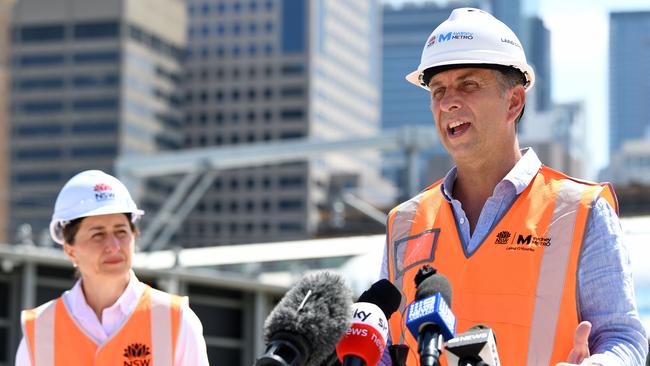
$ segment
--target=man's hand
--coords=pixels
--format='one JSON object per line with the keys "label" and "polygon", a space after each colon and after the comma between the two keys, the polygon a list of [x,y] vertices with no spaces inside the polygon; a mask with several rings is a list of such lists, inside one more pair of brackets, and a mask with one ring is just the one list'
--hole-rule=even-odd
{"label": "man's hand", "polygon": [[590,355],[588,344],[588,338],[592,327],[591,323],[587,321],[582,321],[577,327],[574,336],[574,342],[573,347],[567,358],[567,362],[559,363],[555,366],[562,366],[579,365],[584,366],[591,365],[588,359]]}

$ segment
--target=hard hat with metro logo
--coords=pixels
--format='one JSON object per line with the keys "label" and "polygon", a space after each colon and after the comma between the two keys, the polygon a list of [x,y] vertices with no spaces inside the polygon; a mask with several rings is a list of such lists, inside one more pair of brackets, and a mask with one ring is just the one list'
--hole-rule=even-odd
{"label": "hard hat with metro logo", "polygon": [[533,68],[528,64],[520,41],[510,28],[490,14],[482,10],[473,8],[458,8],[453,10],[448,19],[442,23],[434,30],[426,41],[422,52],[421,61],[417,69],[406,76],[407,81],[428,90],[427,85],[423,79],[426,70],[436,71],[460,67],[487,67],[491,68],[510,67],[519,70],[523,75],[524,86],[527,92],[533,86],[535,79]]}
{"label": "hard hat with metro logo", "polygon": [[136,205],[124,184],[116,178],[99,170],[88,170],[77,174],[66,183],[61,190],[56,200],[50,227],[50,233],[53,240],[59,244],[64,244],[63,229],[71,220],[83,217],[120,213],[130,213],[133,223],[144,214],[143,210],[138,209]]}

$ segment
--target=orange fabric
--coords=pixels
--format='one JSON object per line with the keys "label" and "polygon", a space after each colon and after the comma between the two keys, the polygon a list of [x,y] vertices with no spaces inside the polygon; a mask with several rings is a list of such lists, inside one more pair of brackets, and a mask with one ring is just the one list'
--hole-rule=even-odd
{"label": "orange fabric", "polygon": [[[83,365],[110,366],[118,364],[123,365],[151,365],[152,354],[151,325],[151,306],[150,287],[147,286],[136,307],[122,328],[100,347],[88,336],[83,331],[69,313],[62,298],[55,300],[55,328],[54,332],[55,344],[54,365],[58,366],[71,365]],[[175,347],[179,329],[181,297],[172,295],[171,315],[172,321],[172,347]],[[30,356],[34,361],[34,325],[36,320],[33,309],[25,312],[24,321],[26,332],[25,336],[29,345]]]}
{"label": "orange fabric", "polygon": [[[413,302],[415,295],[414,275],[423,264],[430,264],[449,279],[453,292],[451,308],[457,318],[456,333],[463,333],[476,324],[487,324],[495,331],[501,363],[505,365],[526,365],[531,323],[534,312],[537,284],[545,245],[525,245],[525,238],[546,238],[558,191],[563,180],[570,178],[543,166],[530,185],[520,195],[473,255],[467,258],[462,248],[452,209],[440,191],[439,182],[424,191],[415,212],[407,239],[392,238],[396,215],[400,207],[391,211],[388,222],[388,267],[389,279],[401,288],[404,296],[399,313],[390,318],[390,330],[393,343],[406,343],[410,348],[407,365],[418,365],[417,342],[405,328],[404,312],[406,305]],[[616,205],[613,193],[607,186],[593,185],[586,189],[580,202],[571,245],[567,272],[564,281],[559,316],[555,332],[552,363],[564,361],[571,347],[574,330],[579,322],[576,301],[576,276],[578,260],[588,212],[593,198],[599,193]],[[523,245],[516,244],[520,235]],[[396,264],[396,253],[401,256]],[[441,363],[447,365],[443,355]]]}

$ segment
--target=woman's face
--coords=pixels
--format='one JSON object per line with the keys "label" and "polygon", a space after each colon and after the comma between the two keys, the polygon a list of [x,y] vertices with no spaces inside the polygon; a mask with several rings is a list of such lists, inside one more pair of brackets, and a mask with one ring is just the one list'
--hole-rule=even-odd
{"label": "woman's face", "polygon": [[114,277],[127,276],[131,267],[134,248],[135,235],[126,215],[119,213],[86,217],[81,222],[75,237],[74,244],[65,243],[64,250],[73,263],[77,265],[82,278]]}

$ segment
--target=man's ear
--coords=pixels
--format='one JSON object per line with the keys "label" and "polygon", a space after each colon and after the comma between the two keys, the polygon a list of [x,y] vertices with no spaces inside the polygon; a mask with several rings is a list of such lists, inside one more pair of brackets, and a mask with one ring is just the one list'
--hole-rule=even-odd
{"label": "man's ear", "polygon": [[509,94],[508,119],[510,121],[516,122],[518,117],[521,113],[525,105],[526,100],[526,96],[525,89],[522,85],[517,85],[511,89]]}

